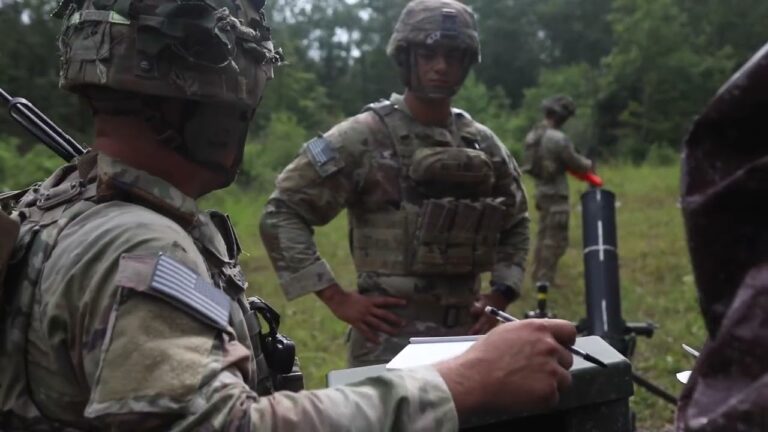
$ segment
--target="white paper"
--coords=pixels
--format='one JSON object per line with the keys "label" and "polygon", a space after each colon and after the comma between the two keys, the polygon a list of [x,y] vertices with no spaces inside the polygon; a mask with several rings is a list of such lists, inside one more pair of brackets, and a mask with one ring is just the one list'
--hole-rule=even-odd
{"label": "white paper", "polygon": [[431,338],[427,341],[424,341],[428,338],[413,338],[410,343],[387,364],[386,369],[403,369],[429,365],[458,356],[467,350],[477,339],[477,337],[463,337],[457,338],[447,337],[445,338]]}

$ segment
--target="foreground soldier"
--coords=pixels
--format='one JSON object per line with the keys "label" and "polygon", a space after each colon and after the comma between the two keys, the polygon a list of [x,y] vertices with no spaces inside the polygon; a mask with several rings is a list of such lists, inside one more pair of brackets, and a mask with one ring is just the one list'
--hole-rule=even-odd
{"label": "foreground soldier", "polygon": [[[462,84],[471,66],[480,60],[479,43],[474,16],[466,6],[453,0],[419,0],[409,3],[401,14],[388,46],[388,54],[396,61],[406,88],[404,96],[394,95],[388,100],[367,106],[363,113],[345,121],[306,144],[297,158],[281,173],[262,220],[262,238],[288,300],[314,292],[336,316],[350,324],[350,365],[355,366],[386,363],[416,336],[441,336],[485,333],[495,325],[494,320],[481,312],[487,304],[503,310],[519,296],[529,239],[527,205],[518,168],[506,148],[492,132],[460,110],[451,109],[451,99]],[[344,209],[348,209],[351,251],[358,273],[357,292],[347,292],[339,286],[326,262],[320,257],[313,239],[312,226],[327,224]],[[491,271],[491,293],[479,295],[480,273]]]}
{"label": "foreground soldier", "polygon": [[677,432],[768,431],[768,224],[768,204],[768,149],[765,138],[765,120],[768,116],[768,45],[764,45],[758,53],[721,88],[694,124],[684,144],[681,201],[691,259],[697,286],[699,303],[709,338],[703,349],[680,400],[677,418]]}
{"label": "foreground soldier", "polygon": [[568,247],[568,226],[570,209],[568,184],[566,175],[569,170],[575,173],[586,173],[592,170],[593,163],[576,152],[570,139],[560,129],[577,110],[573,102],[568,96],[555,96],[542,102],[544,120],[526,135],[523,170],[535,179],[535,196],[536,208],[540,214],[534,256],[532,278],[535,285],[539,288],[543,285],[547,288],[555,282],[555,276],[558,262]]}
{"label": "foreground soldier", "polygon": [[[298,387],[291,379],[292,355],[276,362],[275,334],[259,337],[252,308],[275,322],[264,302],[244,300],[246,284],[237,262],[239,250],[231,225],[222,213],[199,211],[194,199],[232,182],[240,161],[247,128],[275,63],[279,63],[257,2],[218,1],[220,10],[203,3],[161,1],[116,2],[113,11],[94,9],[88,1],[81,10],[65,1],[66,23],[62,37],[61,85],[80,94],[93,108],[95,123],[94,151],[65,166],[18,201],[13,218],[22,225],[0,296],[0,429],[25,431],[74,430],[179,431],[202,430],[364,431],[385,430],[456,430],[458,418],[482,410],[537,409],[557,401],[558,391],[570,382],[571,355],[561,346],[574,343],[574,326],[562,321],[533,321],[499,327],[462,356],[431,368],[392,373],[351,386],[312,392],[275,392],[282,387]],[[0,240],[7,243],[12,237],[3,233]],[[1,217],[2,227],[12,219]]]}

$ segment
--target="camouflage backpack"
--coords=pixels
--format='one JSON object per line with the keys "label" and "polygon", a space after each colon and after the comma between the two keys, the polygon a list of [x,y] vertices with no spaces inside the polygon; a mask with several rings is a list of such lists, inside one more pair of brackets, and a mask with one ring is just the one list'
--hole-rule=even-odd
{"label": "camouflage backpack", "polygon": [[528,133],[525,140],[523,152],[523,157],[521,169],[524,172],[536,178],[540,178],[544,177],[544,172],[541,162],[540,153],[541,143],[544,135],[546,132],[547,128],[543,123],[538,125]]}

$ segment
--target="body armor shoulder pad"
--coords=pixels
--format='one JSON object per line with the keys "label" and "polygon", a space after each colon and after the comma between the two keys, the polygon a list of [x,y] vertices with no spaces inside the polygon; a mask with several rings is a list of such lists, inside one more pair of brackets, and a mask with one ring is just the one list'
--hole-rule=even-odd
{"label": "body armor shoulder pad", "polygon": [[362,112],[373,111],[382,116],[386,116],[395,111],[396,107],[391,101],[385,99],[381,99],[378,101],[367,105],[363,108]]}
{"label": "body armor shoulder pad", "polygon": [[549,142],[553,141],[558,143],[564,141],[566,138],[565,134],[560,130],[552,128],[547,128],[542,134],[542,140],[546,140]]}
{"label": "body armor shoulder pad", "polygon": [[451,110],[455,119],[464,119],[473,120],[470,114],[467,112],[459,108],[452,107]]}

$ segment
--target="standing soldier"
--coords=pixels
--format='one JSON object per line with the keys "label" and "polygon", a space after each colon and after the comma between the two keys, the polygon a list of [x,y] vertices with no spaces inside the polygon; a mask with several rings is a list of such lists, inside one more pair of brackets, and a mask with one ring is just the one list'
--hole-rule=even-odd
{"label": "standing soldier", "polygon": [[231,183],[239,167],[249,123],[280,55],[273,48],[260,1],[221,0],[202,2],[145,0],[104,3],[62,1],[59,12],[66,19],[59,46],[62,50],[61,85],[86,99],[95,117],[94,150],[64,166],[14,204],[14,215],[0,214],[0,252],[0,269],[8,269],[0,287],[0,431],[271,431],[400,430],[405,431],[458,430],[458,418],[488,410],[529,411],[552,405],[570,381],[571,354],[562,346],[574,344],[575,328],[565,321],[531,321],[500,326],[463,355],[435,366],[386,374],[348,387],[293,393],[301,384],[291,372],[295,359],[289,343],[276,333],[278,315],[259,298],[245,299],[246,283],[238,263],[239,246],[228,218],[223,213],[199,211],[195,199]]}
{"label": "standing soldier", "polygon": [[527,135],[525,142],[523,171],[532,176],[535,181],[535,196],[536,208],[539,213],[539,222],[534,255],[532,278],[539,291],[546,291],[554,281],[558,262],[565,252],[568,244],[569,192],[566,171],[578,174],[589,173],[593,168],[593,162],[577,153],[572,142],[561,130],[566,121],[575,114],[576,108],[572,99],[566,96],[558,95],[542,101],[544,120]]}
{"label": "standing soldier", "polygon": [[[288,300],[314,292],[338,318],[350,324],[350,362],[352,366],[386,363],[416,336],[439,336],[486,333],[495,323],[481,313],[486,304],[502,309],[519,296],[529,242],[527,204],[518,166],[500,140],[486,127],[473,120],[466,112],[451,108],[451,100],[461,86],[471,67],[481,59],[476,21],[471,9],[455,0],[417,0],[408,4],[401,14],[386,50],[398,66],[406,94],[367,106],[361,114],[348,119],[305,144],[298,157],[279,175],[261,222],[262,238]],[[347,207],[351,252],[358,273],[357,292],[342,290],[314,244],[312,227],[326,224]],[[491,293],[479,294],[481,272],[491,272]]]}

